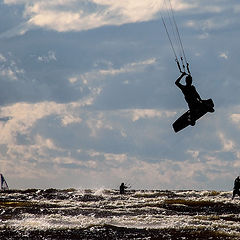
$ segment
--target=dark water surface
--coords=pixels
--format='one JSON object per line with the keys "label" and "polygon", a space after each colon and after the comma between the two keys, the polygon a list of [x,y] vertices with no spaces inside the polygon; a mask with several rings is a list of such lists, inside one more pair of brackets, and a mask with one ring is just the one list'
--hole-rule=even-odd
{"label": "dark water surface", "polygon": [[108,190],[104,189],[92,190],[86,190],[68,189],[64,190],[50,189],[44,190],[31,189],[27,190],[14,190],[0,193],[0,239],[94,239],[188,239],[240,239],[240,199],[238,198],[231,200],[231,192],[203,191],[167,191],[147,190],[129,191],[124,195],[120,195],[117,190]]}

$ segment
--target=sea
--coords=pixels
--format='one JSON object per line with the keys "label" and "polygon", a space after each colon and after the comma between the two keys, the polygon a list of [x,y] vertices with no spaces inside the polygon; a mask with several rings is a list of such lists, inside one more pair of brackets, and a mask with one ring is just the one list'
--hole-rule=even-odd
{"label": "sea", "polygon": [[119,194],[119,189],[47,189],[43,190],[39,189],[30,189],[26,190],[11,190],[0,192],[0,240],[23,239],[39,239],[43,240],[60,239],[84,239],[99,240],[121,239],[158,240],[162,239],[185,240],[189,239],[193,240],[202,239],[240,239],[240,197],[236,196],[232,201],[232,192],[206,190],[202,191],[190,190],[129,190],[124,194]]}

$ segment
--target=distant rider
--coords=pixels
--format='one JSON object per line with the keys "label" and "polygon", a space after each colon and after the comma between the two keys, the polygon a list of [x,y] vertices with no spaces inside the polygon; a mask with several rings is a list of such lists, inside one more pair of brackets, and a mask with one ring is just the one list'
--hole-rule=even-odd
{"label": "distant rider", "polygon": [[234,183],[233,194],[232,198],[233,200],[235,196],[237,193],[240,197],[240,190],[239,192],[240,188],[240,176],[239,176],[235,179]]}
{"label": "distant rider", "polygon": [[125,193],[125,189],[129,188],[125,185],[123,184],[125,183],[121,183],[120,188],[120,194],[124,194]]}
{"label": "distant rider", "polygon": [[[191,75],[188,75],[184,72],[183,72],[179,78],[175,81],[175,84],[180,88],[184,95],[185,99],[188,104],[190,112],[190,118],[189,120],[191,125],[194,126],[195,124],[194,116],[194,112],[202,102],[202,100],[200,96],[193,85],[192,84],[192,79]],[[186,78],[185,79],[186,85],[181,84],[180,82],[183,77],[183,76],[187,75]]]}

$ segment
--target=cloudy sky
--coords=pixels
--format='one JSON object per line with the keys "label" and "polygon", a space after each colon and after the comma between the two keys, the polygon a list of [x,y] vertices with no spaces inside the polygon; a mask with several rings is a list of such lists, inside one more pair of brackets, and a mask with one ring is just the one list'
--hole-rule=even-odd
{"label": "cloudy sky", "polygon": [[196,123],[195,127],[189,127],[176,134],[172,128],[172,123],[188,109],[182,94],[174,83],[179,74],[161,19],[165,6],[161,0],[15,0],[0,0],[0,169],[11,188],[116,188],[123,182],[130,183],[134,189],[204,189],[231,190],[234,178],[240,173],[240,70],[239,66],[240,2],[232,0],[172,0],[172,5],[188,59],[190,63],[195,86],[203,99],[213,98],[216,112],[205,116]]}

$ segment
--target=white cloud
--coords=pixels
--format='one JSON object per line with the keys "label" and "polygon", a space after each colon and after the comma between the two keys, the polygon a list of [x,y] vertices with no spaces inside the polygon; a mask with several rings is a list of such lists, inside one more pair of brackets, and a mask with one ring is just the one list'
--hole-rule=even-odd
{"label": "white cloud", "polygon": [[60,104],[53,102],[42,102],[34,104],[26,103],[18,103],[8,106],[1,108],[1,116],[9,116],[10,119],[6,122],[0,122],[0,128],[2,133],[0,137],[0,144],[16,144],[16,138],[18,134],[24,134],[28,135],[32,130],[38,121],[45,118],[49,116],[57,116],[61,119],[62,126],[67,126],[74,123],[78,124],[82,122],[82,118],[79,115],[79,109],[83,106],[85,106],[89,104],[88,100],[84,100],[81,102],[76,102],[65,104]]}
{"label": "white cloud", "polygon": [[237,123],[240,122],[240,114],[239,114],[233,113],[235,114],[231,114],[231,117],[232,121]]}
{"label": "white cloud", "polygon": [[188,153],[195,159],[197,159],[199,157],[199,153],[201,153],[197,150],[188,150],[187,153]]}
{"label": "white cloud", "polygon": [[[171,160],[160,160],[157,162],[153,163],[133,158],[128,158],[130,165],[124,169],[122,165],[121,168],[112,169],[108,172],[114,176],[125,176],[125,179],[130,179],[129,183],[136,188],[142,188],[143,185],[144,188],[157,189],[199,189],[206,188],[206,180],[216,181],[222,176],[227,177],[231,179],[232,173],[225,169],[229,168],[227,163],[223,164],[224,162],[215,160],[206,164],[206,162],[187,160],[178,162]],[[194,178],[200,174],[203,178],[202,181]],[[219,171],[221,171],[221,175],[219,177]]]}
{"label": "white cloud", "polygon": [[222,143],[223,147],[223,151],[230,151],[234,150],[235,144],[232,140],[226,138],[226,136],[221,132],[219,132],[219,137]]}
{"label": "white cloud", "polygon": [[55,149],[56,151],[57,148],[54,143],[53,140],[48,138],[46,139],[41,136],[37,134],[35,138],[35,141],[36,147],[37,145],[40,150],[42,147],[47,148],[53,150]]}
{"label": "white cloud", "polygon": [[226,59],[227,61],[228,57],[228,52],[223,52],[219,54],[219,57],[222,58]]}
{"label": "white cloud", "polygon": [[77,123],[81,123],[82,121],[83,120],[79,117],[74,117],[74,116],[70,114],[67,114],[63,116],[62,121],[63,126],[66,126],[70,124]]}
{"label": "white cloud", "polygon": [[208,38],[209,37],[209,33],[205,32],[201,34],[198,36],[198,38],[203,40]]}
{"label": "white cloud", "polygon": [[[70,78],[69,81],[72,83],[77,83],[78,81],[83,83],[86,85],[91,85],[91,82],[97,80],[98,83],[100,79],[101,80],[106,79],[106,77],[110,75],[115,76],[122,74],[138,72],[142,72],[146,70],[146,67],[151,66],[153,66],[157,64],[157,59],[155,58],[152,58],[141,61],[133,62],[125,64],[122,67],[118,68],[112,68],[113,64],[111,63],[106,64],[105,68],[98,69],[98,68],[93,70],[89,72],[84,73],[79,76],[75,76]],[[96,83],[95,85],[95,90],[99,95],[101,91],[101,89],[96,87]],[[128,80],[124,80],[125,84],[129,83]],[[98,63],[97,65],[94,66],[98,66]]]}
{"label": "white cloud", "polygon": [[[82,31],[109,25],[120,25],[128,23],[132,23],[152,20],[160,16],[159,13],[164,14],[166,6],[164,3],[165,0],[158,1],[154,0],[140,0],[142,1],[128,0],[119,1],[111,0],[86,0],[82,1],[74,0],[51,0],[47,1],[37,0],[33,1],[27,0],[4,0],[4,3],[10,5],[25,5],[24,15],[23,13],[24,20],[18,26],[1,34],[0,37],[10,37],[16,34],[23,34],[32,29],[38,27],[55,30],[60,32],[73,31]],[[190,9],[202,12],[220,13],[226,9],[222,6],[215,3],[209,4],[205,7],[200,6],[202,2],[192,2],[188,3],[183,0],[172,0],[172,6],[174,11],[180,11]],[[199,22],[194,22],[194,20],[189,20],[186,25],[195,28],[200,26],[205,31],[229,26],[232,21],[227,19],[223,21],[218,19],[213,19],[209,18]],[[239,5],[237,5],[234,11],[238,11]],[[206,38],[207,35],[201,35],[201,38]]]}
{"label": "white cloud", "polygon": [[87,124],[91,132],[91,137],[96,137],[98,136],[98,132],[102,130],[102,129],[113,130],[113,126],[112,125],[105,117],[103,113],[98,113],[94,114],[89,114],[87,122]]}
{"label": "white cloud", "polygon": [[22,77],[25,71],[17,66],[17,63],[13,60],[8,58],[1,54],[0,55],[0,62],[2,62],[2,64],[0,66],[0,76],[4,77],[6,79],[14,81],[18,80],[21,75]]}
{"label": "white cloud", "polygon": [[156,64],[157,62],[158,61],[154,58],[152,58],[144,61],[137,62],[133,62],[125,65],[119,69],[115,69],[111,68],[102,70],[99,70],[99,73],[102,75],[117,75],[122,73],[135,72],[139,72],[144,70],[147,66]]}
{"label": "white cloud", "polygon": [[106,161],[112,161],[122,163],[126,161],[127,159],[127,155],[125,154],[118,154],[106,153],[104,154]]}
{"label": "white cloud", "polygon": [[[61,149],[57,148],[54,143],[52,139],[43,138],[43,137],[37,134],[32,140],[30,145],[15,144],[10,141],[6,145],[6,152],[0,152],[0,156],[4,159],[4,158],[9,160],[5,162],[4,169],[13,175],[11,176],[17,175],[19,180],[20,178],[29,179],[38,179],[44,177],[51,179],[52,177],[50,172],[51,170],[47,168],[42,168],[36,167],[42,164],[49,164],[47,163],[53,159],[49,156],[49,152],[61,152]],[[3,146],[3,142],[1,142],[1,146]],[[53,167],[53,164],[50,165]]]}
{"label": "white cloud", "polygon": [[[82,149],[80,144],[78,149],[71,147],[71,149],[57,146],[55,142],[57,139],[41,136],[38,132],[35,126],[38,121],[48,116],[57,115],[61,120],[63,124],[59,129],[67,128],[69,124],[74,123],[81,125],[86,123],[94,137],[98,136],[99,131],[116,131],[121,132],[126,123],[129,125],[131,121],[143,118],[151,119],[156,118],[171,117],[172,113],[167,113],[152,109],[134,109],[127,110],[92,112],[80,111],[79,107],[80,103],[62,104],[58,104],[51,102],[43,102],[45,103],[32,104],[20,103],[15,105],[2,108],[2,114],[6,114],[14,117],[4,125],[1,125],[1,132],[0,145],[7,145],[7,153],[0,153],[0,157],[11,159],[20,166],[11,173],[12,169],[11,161],[5,161],[1,160],[1,164],[8,173],[15,174],[25,179],[36,179],[44,177],[48,179],[57,178],[56,176],[51,176],[51,170],[62,176],[68,172],[71,176],[80,175],[84,171],[91,178],[97,179],[98,183],[92,184],[94,186],[108,182],[107,186],[112,188],[112,184],[118,184],[123,178],[127,178],[131,179],[130,183],[135,187],[142,188],[185,188],[196,187],[197,189],[204,187],[204,183],[199,183],[194,177],[200,173],[204,173],[205,178],[211,179],[213,181],[219,177],[217,173],[213,174],[211,170],[220,170],[226,175],[229,170],[227,163],[210,155],[202,156],[206,161],[200,158],[201,155],[199,150],[189,150],[187,151],[191,156],[190,160],[178,161],[159,156],[156,162],[149,162],[141,156],[129,155],[126,152],[122,153],[111,153],[111,149],[105,152],[100,152],[96,150],[94,145],[91,145],[92,150]],[[222,132],[219,136],[223,145],[223,151],[231,151],[234,147],[233,141],[226,138]],[[32,143],[26,145],[16,144],[15,139],[18,133],[27,135]],[[43,168],[39,169],[42,164],[48,164],[51,163],[52,169]],[[85,155],[83,159],[81,156],[76,156],[71,152]],[[144,144],[144,137],[137,140]],[[119,119],[117,124],[115,119]],[[32,134],[36,129],[36,134]],[[133,133],[127,131],[129,135]],[[159,136],[155,139],[159,141]],[[89,142],[89,137],[85,139]],[[98,141],[103,141],[100,137]],[[153,132],[150,137],[153,138]],[[3,136],[9,136],[4,139]],[[68,167],[72,170],[69,172]]]}
{"label": "white cloud", "polygon": [[44,102],[42,103],[35,104],[21,103],[17,103],[11,106],[4,107],[3,106],[1,110],[3,115],[11,117],[11,121],[10,119],[6,124],[2,124],[1,127],[1,131],[2,133],[0,137],[0,143],[3,144],[14,144],[16,143],[16,139],[17,133],[27,133],[30,128],[36,123],[36,121],[44,117],[54,113],[61,112],[62,109],[63,111],[63,106],[55,104],[55,103]]}
{"label": "white cloud", "polygon": [[12,80],[17,80],[17,77],[14,71],[10,68],[4,68],[6,69],[2,69],[0,72],[0,74],[4,77],[6,77]]}
{"label": "white cloud", "polygon": [[47,55],[41,56],[38,57],[38,60],[42,62],[48,63],[52,61],[57,61],[57,59],[55,53],[56,52],[49,50],[51,51],[48,51]]}
{"label": "white cloud", "polygon": [[26,0],[3,0],[4,4],[25,4],[29,1]]}
{"label": "white cloud", "polygon": [[[74,0],[55,0],[46,1],[38,0],[34,1],[24,0],[5,0],[4,3],[9,5],[14,4],[25,4],[25,10],[24,15],[28,20],[28,27],[33,26],[41,27],[55,30],[60,32],[65,31],[80,31],[100,27],[106,25],[119,25],[123,24],[150,20],[155,18],[156,14],[164,8],[163,1],[147,0],[143,1],[127,0],[120,1],[110,0],[86,0],[81,2]],[[194,7],[193,6],[182,1],[177,1],[173,0],[172,5],[176,11]]]}
{"label": "white cloud", "polygon": [[0,54],[0,62],[2,62],[2,63],[7,61],[4,55]]}
{"label": "white cloud", "polygon": [[132,116],[132,120],[133,122],[138,121],[138,120],[143,118],[147,119],[156,118],[171,117],[176,115],[176,112],[167,111],[163,111],[152,109],[136,109],[132,110],[127,110]]}
{"label": "white cloud", "polygon": [[78,78],[77,80],[77,77],[71,77],[67,80],[69,80],[69,82],[73,84],[77,82]]}

